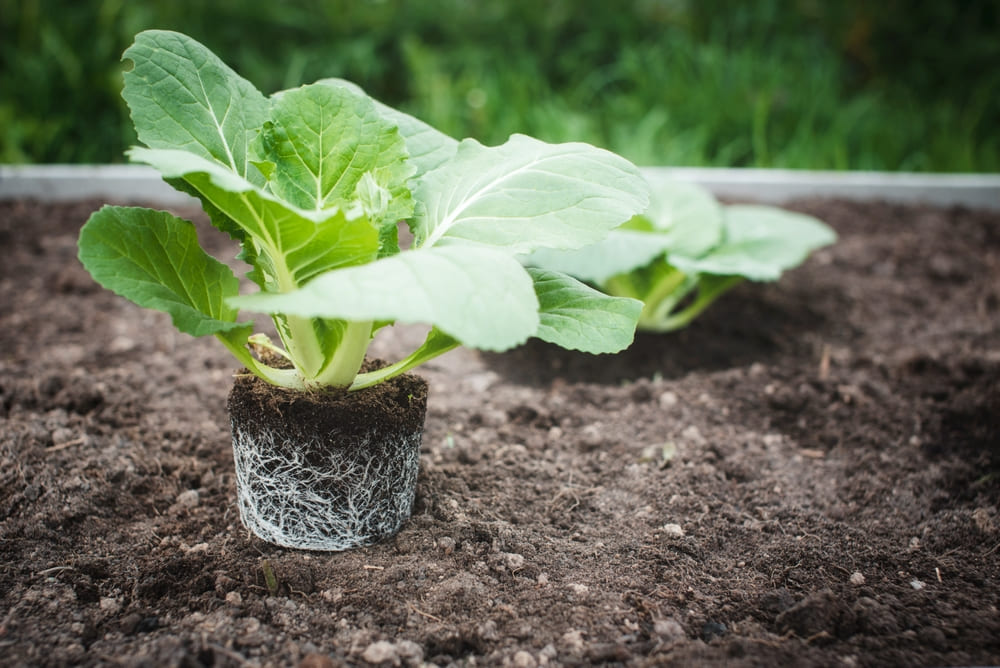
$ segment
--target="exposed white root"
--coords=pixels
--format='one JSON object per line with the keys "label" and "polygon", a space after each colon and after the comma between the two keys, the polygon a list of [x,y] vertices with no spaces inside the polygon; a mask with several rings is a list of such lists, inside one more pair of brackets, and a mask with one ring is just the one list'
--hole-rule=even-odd
{"label": "exposed white root", "polygon": [[414,498],[419,462],[420,432],[400,438],[396,443],[379,443],[375,448],[368,437],[334,447],[318,440],[303,444],[291,444],[272,431],[250,434],[233,424],[233,440],[238,502],[242,522],[259,537],[274,544],[297,549],[337,551],[370,544],[396,533],[410,514]]}

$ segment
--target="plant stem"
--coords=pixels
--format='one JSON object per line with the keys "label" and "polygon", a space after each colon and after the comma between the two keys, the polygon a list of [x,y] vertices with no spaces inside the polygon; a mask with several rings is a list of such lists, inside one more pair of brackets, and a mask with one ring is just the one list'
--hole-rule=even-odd
{"label": "plant stem", "polygon": [[640,327],[648,331],[661,332],[674,331],[685,327],[726,291],[743,280],[741,276],[729,276],[725,277],[710,277],[716,279],[707,284],[701,281],[698,285],[699,292],[697,298],[689,305],[678,313],[648,321],[640,320]]}
{"label": "plant stem", "polygon": [[245,346],[245,340],[239,340],[234,338],[231,333],[220,333],[215,335],[237,359],[241,363],[254,374],[273,385],[294,390],[305,390],[306,386],[300,373],[295,369],[277,369],[260,363]]}
{"label": "plant stem", "polygon": [[[322,371],[325,359],[313,319],[299,316],[283,316],[287,335],[282,335],[283,342],[291,360],[301,375],[305,378],[314,378]],[[283,332],[279,325],[278,330],[280,336]]]}
{"label": "plant stem", "polygon": [[690,290],[690,286],[685,286],[686,282],[693,284],[686,274],[668,265],[667,269],[643,298],[645,303],[641,319],[649,319],[654,321],[663,318]]}
{"label": "plant stem", "polygon": [[348,321],[346,325],[331,361],[310,381],[320,386],[351,387],[360,369],[372,338],[372,321]]}
{"label": "plant stem", "polygon": [[354,391],[366,388],[388,380],[459,346],[459,342],[440,331],[432,328],[423,344],[408,356],[396,363],[375,371],[358,374],[349,390]]}

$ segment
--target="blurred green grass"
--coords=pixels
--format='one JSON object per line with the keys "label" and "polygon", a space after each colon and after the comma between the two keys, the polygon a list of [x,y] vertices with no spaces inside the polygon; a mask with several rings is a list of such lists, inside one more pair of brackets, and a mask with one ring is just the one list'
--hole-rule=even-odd
{"label": "blurred green grass", "polygon": [[820,0],[629,0],[617,3],[593,0],[424,0],[419,2],[396,0],[274,0],[267,2],[164,0],[0,0],[0,163],[121,163],[124,149],[136,141],[121,96],[121,54],[138,31],[149,28],[178,29],[200,40],[266,93],[333,75],[351,79],[385,102],[409,112],[452,135],[496,143],[519,131],[550,141],[582,140],[616,151],[641,165],[726,166],[996,173],[1000,166],[1000,4],[993,0],[941,3],[897,0],[824,2]]}

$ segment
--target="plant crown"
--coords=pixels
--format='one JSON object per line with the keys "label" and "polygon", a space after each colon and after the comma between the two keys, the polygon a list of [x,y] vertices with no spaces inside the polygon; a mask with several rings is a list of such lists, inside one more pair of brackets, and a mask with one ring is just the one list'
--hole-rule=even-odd
{"label": "plant crown", "polygon": [[[93,214],[81,231],[78,256],[98,283],[140,305],[167,312],[178,329],[194,336],[214,335],[253,373],[275,385],[302,390],[330,387],[357,389],[376,384],[460,345],[495,351],[510,349],[533,336],[564,347],[592,353],[616,352],[630,345],[641,306],[636,300],[610,297],[561,272],[523,264],[522,257],[539,249],[575,249],[597,242],[648,205],[648,186],[631,163],[612,153],[581,143],[549,144],[518,134],[502,145],[489,148],[471,139],[458,142],[416,119],[373,100],[348,81],[328,79],[266,97],[202,45],[183,34],[165,31],[142,31],[122,57],[131,61],[123,92],[142,146],[127,151],[132,161],[153,166],[173,187],[199,198],[213,225],[238,241],[256,291],[245,294],[230,268],[201,249],[193,224],[166,212],[108,205]],[[408,356],[383,370],[359,373],[367,349],[378,328],[398,321],[430,324],[427,340]],[[253,331],[254,323],[238,319],[240,308],[272,317],[282,346]],[[406,221],[414,240],[404,251],[398,240],[398,221]],[[271,365],[263,361],[276,354],[287,361]]]}
{"label": "plant crown", "polygon": [[683,328],[728,290],[745,279],[753,281],[776,281],[783,272],[802,263],[812,251],[836,241],[836,234],[829,226],[810,216],[764,205],[722,205],[703,187],[670,179],[664,172],[648,172],[651,188],[650,208],[611,232],[604,240],[577,250],[540,249],[527,258],[530,265],[567,273],[598,287],[607,294],[638,299],[644,303],[638,326],[639,330],[661,332]]}

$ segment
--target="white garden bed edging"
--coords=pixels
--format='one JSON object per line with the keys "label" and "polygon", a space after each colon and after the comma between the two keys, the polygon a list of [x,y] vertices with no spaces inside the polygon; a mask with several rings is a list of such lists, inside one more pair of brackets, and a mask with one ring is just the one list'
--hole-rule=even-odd
{"label": "white garden bed edging", "polygon": [[[946,206],[957,205],[1000,211],[1000,174],[945,174],[815,171],[771,169],[686,168],[646,167],[643,172],[667,174],[678,180],[703,185],[719,197],[736,200],[751,200],[778,204],[805,197],[825,197],[867,201],[879,200],[900,203],[923,203]],[[164,206],[196,203],[193,199],[169,187],[152,168],[138,165],[101,165],[97,166],[53,165],[0,166],[0,200],[31,198],[49,201],[63,201],[91,198],[115,201],[156,203]]]}

